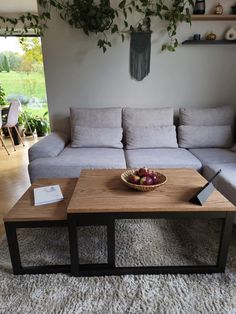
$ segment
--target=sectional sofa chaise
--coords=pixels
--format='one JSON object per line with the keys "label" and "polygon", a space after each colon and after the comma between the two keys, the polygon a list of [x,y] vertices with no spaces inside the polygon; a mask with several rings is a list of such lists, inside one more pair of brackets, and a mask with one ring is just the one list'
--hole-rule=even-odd
{"label": "sectional sofa chaise", "polygon": [[221,168],[221,173],[215,181],[216,188],[221,192],[232,202],[236,205],[236,146],[234,146],[234,111],[232,107],[226,106],[222,107],[200,109],[184,108],[179,109],[178,124],[174,125],[174,109],[170,108],[135,109],[129,108],[70,108],[71,134],[59,133],[53,133],[44,138],[29,149],[29,175],[32,182],[40,178],[50,178],[79,177],[81,169],[108,168],[136,168],[146,166],[150,168],[193,168],[199,171],[208,179]]}

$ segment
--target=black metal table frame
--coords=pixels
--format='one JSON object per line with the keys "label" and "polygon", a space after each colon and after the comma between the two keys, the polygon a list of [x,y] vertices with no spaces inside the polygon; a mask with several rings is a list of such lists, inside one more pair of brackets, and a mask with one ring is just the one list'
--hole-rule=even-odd
{"label": "black metal table frame", "polygon": [[[30,228],[63,227],[67,227],[67,220],[62,220],[60,221],[22,221],[6,222],[4,223],[6,232],[11,261],[14,275],[29,274],[36,274],[59,273],[69,273],[70,271],[71,265],[53,265],[31,266],[23,267],[21,261],[20,253],[17,234],[17,229],[22,228]],[[37,244],[35,244],[35,249],[37,249]]]}
{"label": "black metal table frame", "polygon": [[[71,261],[71,276],[95,276],[114,275],[137,274],[170,274],[215,273],[221,273],[225,271],[228,251],[232,232],[234,212],[223,212],[143,212],[105,213],[82,213],[68,214],[68,223]],[[115,264],[115,220],[122,219],[164,219],[162,218],[171,219],[222,219],[222,228],[220,238],[218,254],[216,265],[201,265],[179,266],[160,266],[116,267]],[[78,226],[92,226],[94,225],[103,225],[107,227],[107,263],[101,264],[80,264],[79,259],[77,229]]]}

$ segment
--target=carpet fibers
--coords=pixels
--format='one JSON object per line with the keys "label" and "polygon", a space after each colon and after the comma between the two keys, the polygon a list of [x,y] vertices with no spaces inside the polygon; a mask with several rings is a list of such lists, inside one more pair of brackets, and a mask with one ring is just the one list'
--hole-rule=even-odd
{"label": "carpet fibers", "polygon": [[[236,230],[234,230],[225,274],[193,275],[135,275],[75,278],[65,274],[47,275],[28,275],[14,276],[12,273],[6,238],[4,236],[0,241],[0,313],[8,314],[23,313],[59,313],[108,314],[171,313],[211,313],[222,314],[227,313],[236,314]],[[219,221],[187,220],[166,220],[125,220],[116,222],[116,266],[158,265],[185,265],[212,264],[216,262],[221,227]],[[68,236],[66,228],[45,228],[41,229],[18,229],[18,234],[23,265],[62,264],[69,263]],[[105,227],[79,227],[78,232],[81,263],[101,263],[106,262],[107,251]]]}

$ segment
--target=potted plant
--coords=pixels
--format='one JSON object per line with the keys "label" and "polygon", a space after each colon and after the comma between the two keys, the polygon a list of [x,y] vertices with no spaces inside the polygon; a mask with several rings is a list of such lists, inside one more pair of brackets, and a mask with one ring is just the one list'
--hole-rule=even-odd
{"label": "potted plant", "polygon": [[22,111],[18,116],[18,128],[21,136],[23,136],[25,129],[25,119],[24,114]]}
{"label": "potted plant", "polygon": [[[0,84],[0,107],[4,107],[8,105],[8,103],[5,96],[6,96],[5,92],[2,86]],[[5,121],[7,116],[7,112],[3,112],[3,111],[1,112],[3,124]],[[2,131],[4,135],[5,136],[9,136],[9,134],[7,128],[3,128]]]}
{"label": "potted plant", "polygon": [[49,128],[49,123],[47,118],[46,117],[48,113],[49,112],[45,112],[43,116],[44,117],[35,117],[34,122],[35,127],[37,134],[38,138],[39,137],[45,136],[48,132]]}
{"label": "potted plant", "polygon": [[24,110],[23,116],[24,122],[24,126],[25,130],[24,132],[26,136],[29,136],[33,134],[35,130],[35,119],[32,114],[31,112],[25,111]]}
{"label": "potted plant", "polygon": [[0,106],[7,106],[8,104],[5,97],[5,95],[6,97],[5,92],[1,85],[0,86]]}

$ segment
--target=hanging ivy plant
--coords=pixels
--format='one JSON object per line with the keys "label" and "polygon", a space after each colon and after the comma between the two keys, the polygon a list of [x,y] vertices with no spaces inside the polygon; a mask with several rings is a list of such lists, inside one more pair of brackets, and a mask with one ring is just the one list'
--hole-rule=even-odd
{"label": "hanging ivy plant", "polygon": [[78,0],[74,0],[74,4],[65,4],[65,12],[66,14],[62,17],[70,23],[70,25],[83,30],[85,34],[89,35],[89,32],[102,33],[109,30],[116,16],[115,11],[110,5],[109,1],[105,0],[101,0],[100,4],[95,4],[93,0],[84,1]]}
{"label": "hanging ivy plant", "polygon": [[[171,1],[159,0],[123,0],[118,3],[117,7],[113,7],[108,0],[102,0],[98,1],[92,0],[76,0],[72,1],[66,0],[39,0],[40,11],[39,15],[29,13],[22,15],[17,18],[11,18],[0,16],[1,30],[4,35],[13,35],[19,23],[23,23],[23,28],[21,34],[22,36],[33,30],[35,34],[42,36],[47,28],[47,23],[51,18],[51,9],[56,9],[58,15],[72,27],[80,29],[88,36],[92,33],[98,34],[99,38],[97,44],[105,52],[107,47],[111,47],[110,35],[118,34],[123,41],[127,33],[134,31],[144,31],[151,30],[151,24],[157,18],[166,21],[166,27],[169,38],[169,42],[163,45],[162,50],[166,49],[170,51],[174,51],[178,45],[177,34],[177,27],[179,22],[184,22],[191,23],[191,17],[190,10],[194,5],[193,0],[175,0]],[[134,15],[139,17],[138,23],[132,23]]]}

